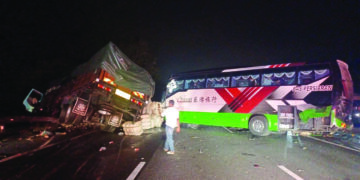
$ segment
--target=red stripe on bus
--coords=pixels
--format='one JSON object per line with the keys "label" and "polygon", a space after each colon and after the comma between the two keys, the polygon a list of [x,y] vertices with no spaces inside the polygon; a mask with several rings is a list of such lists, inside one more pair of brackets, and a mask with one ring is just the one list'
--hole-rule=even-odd
{"label": "red stripe on bus", "polygon": [[232,108],[234,112],[240,107],[244,104],[243,103],[247,101],[248,99],[249,98],[257,92],[257,90],[261,88],[262,87],[252,87],[250,88],[249,88],[248,92],[244,93],[244,95]]}
{"label": "red stripe on bus", "polygon": [[242,104],[235,112],[240,113],[249,113],[261,102],[266,98],[275,90],[279,87],[276,86],[271,86],[267,87],[264,87],[258,92],[249,100],[249,99]]}
{"label": "red stripe on bus", "polygon": [[238,88],[226,88],[232,95],[233,97],[237,97],[241,92]]}
{"label": "red stripe on bus", "polygon": [[234,98],[223,88],[218,88],[216,89],[215,89],[217,93],[221,96],[226,103],[229,104],[233,101]]}
{"label": "red stripe on bus", "polygon": [[242,100],[251,89],[253,87],[247,87],[246,89],[237,96],[236,97],[229,105],[232,110],[234,111],[236,108],[235,108],[238,103]]}

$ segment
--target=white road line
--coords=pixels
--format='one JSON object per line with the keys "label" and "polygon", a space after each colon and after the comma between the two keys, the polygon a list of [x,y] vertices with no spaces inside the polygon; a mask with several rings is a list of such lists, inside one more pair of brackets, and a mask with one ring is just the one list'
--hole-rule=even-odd
{"label": "white road line", "polygon": [[294,179],[299,180],[303,180],[303,178],[302,178],[288,169],[284,166],[282,165],[278,165],[279,168],[294,178]]}
{"label": "white road line", "polygon": [[128,180],[134,180],[140,171],[142,169],[146,162],[142,162],[144,161],[140,162],[137,166],[129,176],[127,179]]}
{"label": "white road line", "polygon": [[309,136],[302,136],[308,138],[322,142],[337,146],[343,148],[354,151],[359,152],[360,152],[359,150],[349,147],[345,146],[339,144],[324,140]]}

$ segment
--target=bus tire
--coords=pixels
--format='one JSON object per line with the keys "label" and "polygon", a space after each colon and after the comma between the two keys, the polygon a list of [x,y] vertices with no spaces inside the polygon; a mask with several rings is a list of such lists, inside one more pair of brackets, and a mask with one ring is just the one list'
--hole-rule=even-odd
{"label": "bus tire", "polygon": [[268,123],[267,119],[263,116],[254,116],[250,119],[249,124],[249,129],[252,134],[258,136],[267,136],[271,133],[270,132],[268,128]]}

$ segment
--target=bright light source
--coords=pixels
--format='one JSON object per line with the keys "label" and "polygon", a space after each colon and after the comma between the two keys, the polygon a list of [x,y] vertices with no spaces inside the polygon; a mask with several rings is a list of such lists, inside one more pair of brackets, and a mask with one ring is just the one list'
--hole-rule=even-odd
{"label": "bright light source", "polygon": [[130,100],[131,95],[119,89],[116,89],[115,94],[128,100]]}
{"label": "bright light source", "polygon": [[12,119],[11,117],[10,121],[14,121],[13,117]]}
{"label": "bright light source", "polygon": [[98,114],[99,113],[103,115],[111,115],[111,113],[107,111],[102,110],[98,110]]}
{"label": "bright light source", "polygon": [[145,96],[143,93],[135,91],[133,91],[133,93],[134,95],[143,99],[144,99],[144,95]]}
{"label": "bright light source", "polygon": [[345,123],[341,123],[341,127],[344,128],[346,128],[346,124]]}
{"label": "bright light source", "polygon": [[111,78],[104,77],[103,81],[112,85],[114,85],[116,84],[112,81],[114,80],[109,79]]}
{"label": "bright light source", "polygon": [[111,88],[105,86],[100,84],[98,84],[98,87],[105,90],[109,92],[111,92]]}
{"label": "bright light source", "polygon": [[354,116],[359,117],[360,117],[360,113],[355,113]]}
{"label": "bright light source", "polygon": [[135,99],[131,99],[131,103],[132,102],[141,106],[144,104],[142,102]]}

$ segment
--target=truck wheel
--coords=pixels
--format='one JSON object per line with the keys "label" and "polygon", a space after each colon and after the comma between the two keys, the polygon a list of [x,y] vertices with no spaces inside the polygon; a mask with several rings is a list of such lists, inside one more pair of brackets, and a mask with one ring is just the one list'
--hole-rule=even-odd
{"label": "truck wheel", "polygon": [[72,112],[72,107],[73,106],[69,105],[65,108],[64,107],[65,112],[64,121],[65,124],[71,123],[72,114],[71,110]]}
{"label": "truck wheel", "polygon": [[251,118],[249,122],[249,129],[251,133],[257,136],[267,136],[271,133],[270,132],[268,128],[268,123],[267,119],[263,116],[255,116]]}
{"label": "truck wheel", "polygon": [[67,104],[63,105],[63,107],[61,107],[59,118],[59,122],[62,123],[64,123],[66,119],[66,118],[68,115],[67,114],[69,106],[70,105],[65,105]]}

